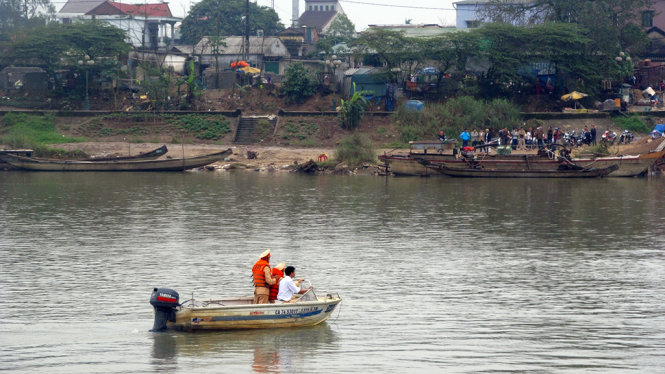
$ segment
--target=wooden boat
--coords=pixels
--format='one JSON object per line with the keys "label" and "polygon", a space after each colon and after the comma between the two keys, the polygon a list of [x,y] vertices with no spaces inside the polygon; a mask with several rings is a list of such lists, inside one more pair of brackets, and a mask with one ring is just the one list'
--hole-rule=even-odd
{"label": "wooden boat", "polygon": [[82,160],[83,161],[109,161],[132,160],[149,160],[156,159],[167,153],[168,149],[166,145],[162,145],[162,146],[151,151],[132,156],[113,156],[93,157]]}
{"label": "wooden boat", "polygon": [[419,163],[416,159],[421,158],[431,160],[454,160],[455,156],[451,153],[456,141],[445,143],[435,140],[433,141],[413,141],[409,142],[410,148],[409,153],[405,155],[401,154],[386,154],[378,156],[379,160],[384,164],[386,171],[398,176],[419,176],[428,175],[429,170]]}
{"label": "wooden boat", "polygon": [[[431,168],[427,168],[420,160],[426,160],[435,164],[442,164],[448,167],[465,169],[480,166],[500,170],[532,170],[555,171],[563,164],[568,162],[567,157],[558,157],[554,150],[544,150],[537,154],[490,154],[483,152],[472,153],[466,157],[460,154],[445,153],[436,147],[436,142],[428,142],[433,146],[428,149],[421,150],[412,146],[408,155],[385,155],[379,156],[379,160],[384,162],[387,171],[399,176],[420,176],[429,175]],[[496,147],[497,143],[489,143],[476,148],[491,147]]]}
{"label": "wooden boat", "polygon": [[233,152],[230,148],[225,151],[199,156],[176,159],[144,160],[127,160],[93,161],[55,160],[45,160],[9,154],[0,154],[0,158],[13,166],[26,170],[39,171],[179,171],[191,169],[204,166],[223,159]]}
{"label": "wooden boat", "polygon": [[[8,150],[0,150],[0,155],[7,154],[20,155],[18,156],[30,157],[34,151],[31,149],[10,149]],[[0,157],[0,170],[18,170],[18,168],[13,166],[2,159]]]}
{"label": "wooden boat", "polygon": [[253,296],[221,299],[188,300],[180,304],[178,293],[170,289],[162,288],[154,288],[150,301],[155,310],[155,322],[152,331],[158,331],[171,329],[184,331],[277,328],[309,326],[320,324],[329,318],[341,299],[337,294],[326,293],[322,296],[316,296],[314,290],[310,290],[291,303],[273,304],[253,304]]}
{"label": "wooden boat", "polygon": [[584,168],[604,168],[615,163],[619,168],[610,174],[611,177],[631,177],[645,175],[653,163],[658,160],[665,158],[665,150],[653,152],[637,155],[614,156],[591,158],[573,158],[571,161]]}
{"label": "wooden boat", "polygon": [[582,168],[575,165],[567,164],[561,164],[558,169],[554,170],[524,169],[516,169],[494,168],[485,164],[477,165],[465,168],[459,167],[451,167],[443,163],[433,163],[426,160],[420,160],[425,167],[435,170],[444,175],[454,177],[472,177],[495,178],[592,178],[603,177],[618,169],[618,165],[614,164],[604,168]]}

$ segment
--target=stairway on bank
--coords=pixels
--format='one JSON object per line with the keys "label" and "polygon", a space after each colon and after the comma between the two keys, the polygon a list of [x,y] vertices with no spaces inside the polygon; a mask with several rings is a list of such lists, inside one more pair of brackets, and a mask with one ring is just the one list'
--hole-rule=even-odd
{"label": "stairway on bank", "polygon": [[262,116],[249,116],[245,117],[240,117],[234,140],[234,143],[239,144],[250,144],[254,143],[253,135],[254,129],[259,121],[262,120],[268,121],[272,125],[273,129],[277,121],[276,117]]}

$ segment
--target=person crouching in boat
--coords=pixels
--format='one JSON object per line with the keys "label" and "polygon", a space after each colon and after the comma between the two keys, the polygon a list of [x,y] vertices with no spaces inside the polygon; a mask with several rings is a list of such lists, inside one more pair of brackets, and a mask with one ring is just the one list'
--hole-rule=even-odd
{"label": "person crouching in boat", "polygon": [[270,286],[269,303],[275,303],[275,299],[276,301],[279,290],[279,286],[280,282],[284,276],[284,269],[286,265],[282,262],[276,266],[272,269],[272,276],[276,283]]}
{"label": "person crouching in boat", "polygon": [[269,303],[269,296],[270,292],[269,287],[275,283],[275,280],[272,276],[271,269],[269,264],[270,256],[270,248],[260,255],[260,259],[255,263],[252,269],[253,282],[255,287],[254,298],[254,304],[265,304]]}
{"label": "person crouching in boat", "polygon": [[288,303],[294,301],[294,294],[303,294],[314,287],[311,286],[306,289],[301,289],[300,284],[305,278],[301,278],[295,281],[293,279],[295,276],[295,267],[291,266],[287,266],[285,270],[285,276],[281,281],[279,286],[279,290],[276,303]]}

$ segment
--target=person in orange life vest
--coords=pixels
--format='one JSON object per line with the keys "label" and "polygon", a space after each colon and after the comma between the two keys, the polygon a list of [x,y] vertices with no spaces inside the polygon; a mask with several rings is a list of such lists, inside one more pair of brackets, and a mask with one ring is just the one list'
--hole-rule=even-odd
{"label": "person in orange life vest", "polygon": [[272,303],[277,299],[277,295],[279,290],[279,286],[280,282],[284,275],[284,269],[286,265],[282,262],[276,266],[272,270],[272,275],[275,280],[275,284],[271,285],[270,287],[269,302]]}
{"label": "person in orange life vest", "polygon": [[254,304],[267,304],[270,292],[269,287],[275,283],[275,280],[272,276],[271,269],[269,264],[270,256],[270,248],[261,254],[259,260],[254,265],[252,269],[252,274],[255,288],[254,297]]}

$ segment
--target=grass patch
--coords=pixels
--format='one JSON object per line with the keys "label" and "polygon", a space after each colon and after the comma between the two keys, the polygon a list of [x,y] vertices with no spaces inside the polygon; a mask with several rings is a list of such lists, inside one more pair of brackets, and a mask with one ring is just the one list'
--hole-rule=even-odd
{"label": "grass patch", "polygon": [[633,115],[626,117],[613,117],[612,119],[615,124],[620,128],[629,130],[633,132],[642,133],[649,133],[650,129],[642,117],[637,115]]}
{"label": "grass patch", "polygon": [[314,123],[298,123],[288,122],[283,128],[284,133],[281,137],[286,140],[294,139],[301,142],[307,140],[311,137],[316,135],[319,131],[319,126]]}
{"label": "grass patch", "polygon": [[40,145],[51,144],[55,144],[84,141],[86,139],[69,137],[58,133],[56,129],[54,116],[51,114],[41,116],[10,112],[4,116],[0,125],[0,142],[16,148],[35,148]]}
{"label": "grass patch", "polygon": [[373,147],[370,141],[366,138],[358,133],[354,133],[354,134],[343,139],[340,142],[335,152],[334,158],[341,163],[345,163],[350,167],[356,167],[368,162],[372,163],[376,162],[376,155]]}
{"label": "grass patch", "polygon": [[166,123],[176,126],[182,131],[191,133],[195,137],[199,139],[210,140],[219,140],[227,134],[231,132],[231,128],[228,120],[223,117],[206,115],[190,114],[169,118]]}
{"label": "grass patch", "polygon": [[261,142],[270,138],[274,130],[273,125],[271,122],[265,119],[259,119],[255,125],[253,129],[252,136],[252,140],[255,142]]}

